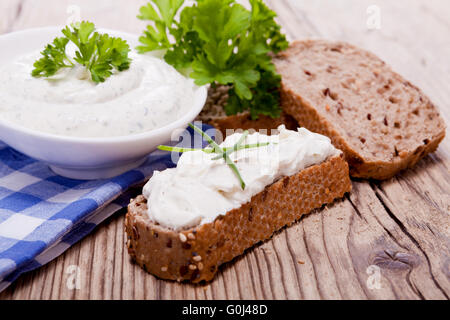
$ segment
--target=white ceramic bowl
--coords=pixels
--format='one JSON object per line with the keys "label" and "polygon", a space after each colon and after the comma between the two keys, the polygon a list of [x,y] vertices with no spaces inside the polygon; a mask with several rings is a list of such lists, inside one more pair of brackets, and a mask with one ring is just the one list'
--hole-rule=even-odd
{"label": "white ceramic bowl", "polygon": [[[77,179],[96,179],[109,178],[121,174],[138,166],[144,162],[147,155],[159,145],[170,141],[172,132],[181,128],[186,128],[188,123],[194,120],[204,106],[207,96],[207,87],[199,87],[195,93],[194,105],[183,117],[161,128],[134,135],[103,138],[82,138],[62,136],[31,130],[0,119],[0,139],[15,149],[33,158],[46,162],[55,173],[67,177]],[[45,28],[33,29],[7,34],[0,37],[0,64],[10,61],[23,54],[37,50],[43,49],[46,44],[51,42],[55,36],[60,35],[61,27],[49,27]],[[133,49],[138,43],[138,36],[113,30],[99,29],[100,32],[105,32],[126,39]]]}

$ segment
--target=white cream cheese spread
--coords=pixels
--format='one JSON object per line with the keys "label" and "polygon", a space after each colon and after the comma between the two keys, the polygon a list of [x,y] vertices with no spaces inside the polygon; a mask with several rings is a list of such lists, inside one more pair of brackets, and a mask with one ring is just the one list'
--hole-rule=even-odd
{"label": "white cream cheese spread", "polygon": [[0,68],[0,116],[2,120],[35,130],[59,135],[81,137],[101,137],[122,136],[140,133],[164,126],[183,116],[193,106],[195,87],[193,81],[183,76],[164,61],[149,55],[141,55],[131,51],[129,55],[132,61],[129,69],[112,75],[103,83],[97,84],[92,81],[84,68],[80,66],[70,69],[63,69],[56,75],[49,79],[31,77],[32,65],[40,56],[39,52],[34,52],[7,63]]}
{"label": "white cream cheese spread", "polygon": [[[246,184],[246,189],[242,190],[238,179],[226,164],[224,160],[212,160],[217,154],[208,154],[202,151],[195,151],[183,153],[179,160],[176,168],[168,169],[154,174],[144,187],[143,194],[148,201],[148,215],[151,220],[167,228],[178,230],[212,222],[219,216],[248,202],[252,197],[283,176],[290,176],[310,166],[322,163],[330,157],[341,153],[331,143],[329,138],[309,131],[304,128],[300,128],[296,131],[287,130],[284,126],[280,126],[278,135],[271,136],[255,133],[248,135],[243,144],[249,144],[270,142],[269,146],[236,151],[230,155]],[[220,147],[232,147],[243,134],[236,133],[226,138]]]}

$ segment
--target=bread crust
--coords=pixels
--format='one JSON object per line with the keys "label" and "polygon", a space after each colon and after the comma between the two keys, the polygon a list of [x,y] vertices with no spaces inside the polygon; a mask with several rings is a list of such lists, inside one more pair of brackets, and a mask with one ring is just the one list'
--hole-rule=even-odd
{"label": "bread crust", "polygon": [[252,197],[251,201],[217,218],[214,222],[178,232],[153,223],[146,214],[147,208],[146,200],[142,195],[131,201],[125,220],[128,252],[135,261],[148,272],[160,278],[165,279],[197,283],[204,280],[209,281],[213,279],[220,265],[233,259],[257,243],[268,239],[277,231],[292,224],[304,215],[321,206],[332,202],[351,190],[348,165],[341,154],[331,158],[321,164],[309,167],[290,177],[285,177],[266,187],[264,191]]}
{"label": "bread crust", "polygon": [[277,129],[280,125],[284,124],[288,130],[295,130],[298,128],[298,124],[294,118],[282,111],[279,118],[273,118],[263,115],[259,115],[258,119],[252,119],[250,113],[247,111],[234,115],[227,116],[224,107],[228,100],[228,93],[229,87],[225,86],[217,86],[215,87],[210,87],[208,91],[208,97],[205,105],[201,113],[197,116],[196,121],[200,121],[211,125],[221,132],[224,138],[238,130],[254,130],[260,132],[260,130],[266,130],[270,136],[272,129]]}
{"label": "bread crust", "polygon": [[335,147],[343,151],[346,160],[350,167],[350,176],[357,178],[362,178],[380,180],[385,180],[391,178],[402,170],[410,168],[416,165],[426,155],[435,151],[445,136],[445,130],[441,132],[436,136],[432,137],[431,141],[426,145],[420,145],[414,150],[388,161],[379,160],[377,161],[370,161],[366,160],[355,150],[351,147],[334,127],[326,118],[322,117],[314,107],[297,94],[286,88],[282,88],[281,96],[283,109],[294,117],[298,122],[302,126],[312,131],[329,137]]}
{"label": "bread crust", "polygon": [[[389,68],[386,64],[373,54],[346,43],[321,40],[305,40],[293,42],[288,50],[280,54],[275,61],[278,71],[282,75],[281,104],[283,111],[292,116],[300,125],[310,130],[330,137],[333,144],[344,152],[345,158],[349,162],[351,176],[359,178],[370,178],[380,180],[391,178],[400,171],[415,166],[417,162],[428,154],[435,151],[445,136],[445,125],[436,108],[426,96],[416,87]],[[361,121],[356,126],[367,127],[366,136],[355,142],[349,138],[356,129],[354,125],[347,125],[342,123],[342,119],[346,119],[343,113],[346,108],[356,110],[348,114],[346,118],[353,117],[358,119],[371,118],[370,110],[360,111],[361,105],[351,105],[351,101],[341,100],[340,97],[355,89],[339,89],[339,84],[330,81],[323,83],[318,81],[314,92],[303,87],[301,83],[316,83],[308,81],[310,77],[314,82],[316,75],[311,73],[309,68],[316,68],[320,73],[322,69],[331,68],[334,62],[334,69],[327,71],[330,76],[335,72],[345,78],[355,79],[362,82],[367,81],[379,81],[382,86],[388,77],[388,84],[380,92],[394,86],[404,88],[406,97],[411,99],[419,97],[420,102],[414,102],[416,108],[434,118],[428,125],[423,122],[412,125],[408,128],[410,136],[418,135],[417,139],[404,145],[402,150],[396,150],[397,136],[401,136],[405,129],[397,123],[399,129],[393,127],[393,123],[388,123],[386,117],[375,125],[375,119],[365,122]],[[301,52],[320,47],[319,54],[327,47],[352,52],[353,56],[359,55],[366,65],[367,79],[360,79],[357,74],[354,75],[342,65],[337,65],[340,58],[333,57],[333,62],[323,59],[323,66],[317,66],[316,62],[307,61],[303,63],[301,59],[307,59]],[[375,136],[379,138],[377,144],[383,145],[385,155],[381,151],[379,156],[368,156],[366,150],[375,151],[375,142],[371,141]],[[401,114],[416,112],[405,103]],[[391,105],[386,102],[391,109],[384,111],[396,115],[392,108],[396,106],[395,102]],[[349,67],[362,61],[352,62],[347,59],[344,63]],[[376,112],[378,107],[368,104],[367,108]],[[380,132],[388,130],[384,133],[374,134],[371,130],[375,127]],[[372,73],[369,67],[370,63],[377,70]],[[308,70],[301,70],[303,65],[307,65]],[[330,87],[334,92],[335,96],[330,95]],[[313,103],[312,100],[319,101],[318,97],[322,97],[320,102]],[[419,136],[420,130],[428,132]],[[291,62],[296,60],[296,65],[292,67]],[[410,98],[407,92],[415,93]],[[382,104],[384,98],[380,96],[379,100]],[[386,151],[390,151],[390,156],[386,156]],[[360,95],[369,95],[366,91]],[[424,121],[429,119],[424,115]],[[344,58],[346,53],[341,53]],[[356,90],[355,97],[359,94]],[[336,123],[341,120],[341,125]],[[385,75],[379,75],[378,71]]]}
{"label": "bread crust", "polygon": [[261,133],[261,130],[267,130],[267,134],[270,135],[272,130],[277,129],[281,125],[285,125],[288,130],[297,130],[298,126],[297,122],[294,118],[287,114],[283,112],[279,118],[272,118],[268,116],[260,115],[257,120],[252,120],[250,114],[246,112],[236,115],[219,117],[214,119],[209,122],[210,125],[212,125],[223,134],[224,138],[237,130],[254,130]]}

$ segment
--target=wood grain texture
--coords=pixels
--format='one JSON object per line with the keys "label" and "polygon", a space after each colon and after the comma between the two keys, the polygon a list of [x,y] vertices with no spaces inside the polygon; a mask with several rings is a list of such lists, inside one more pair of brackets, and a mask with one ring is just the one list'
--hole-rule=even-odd
{"label": "wood grain texture", "polygon": [[[24,275],[0,295],[0,299],[450,299],[450,143],[447,137],[437,152],[421,161],[417,167],[384,182],[353,180],[353,192],[344,199],[306,216],[293,226],[279,232],[271,239],[247,251],[244,255],[225,265],[215,280],[205,285],[192,285],[158,280],[130,262],[124,245],[123,212],[119,212],[102,224],[90,235],[50,263],[37,270]],[[446,122],[450,124],[450,64],[448,60],[450,53],[450,2],[446,0],[398,0],[348,0],[344,1],[322,0],[272,0],[267,2],[279,15],[279,21],[291,39],[324,38],[347,41],[372,51],[390,64],[394,69],[425,91],[440,109]],[[139,6],[147,1],[31,0],[1,0],[0,5],[0,33],[46,25],[64,24],[68,17],[67,6],[73,4],[80,6],[82,18],[94,20],[99,26],[139,33],[145,24],[135,19]],[[376,4],[380,10],[381,30],[367,29],[367,8]],[[80,289],[69,289],[67,283],[70,278],[69,268],[73,265],[80,267]],[[372,280],[378,280],[379,286],[374,286]]]}

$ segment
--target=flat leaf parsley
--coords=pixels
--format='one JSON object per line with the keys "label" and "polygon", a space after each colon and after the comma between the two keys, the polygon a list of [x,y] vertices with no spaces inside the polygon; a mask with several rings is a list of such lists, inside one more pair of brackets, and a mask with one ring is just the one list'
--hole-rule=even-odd
{"label": "flat leaf parsley", "polygon": [[141,7],[138,18],[150,21],[154,24],[149,24],[140,39],[141,45],[136,48],[141,53],[157,50],[165,50],[165,61],[182,72],[187,72],[197,85],[217,84],[230,86],[228,103],[225,107],[226,114],[234,114],[248,110],[254,120],[260,115],[275,117],[280,116],[279,97],[281,78],[276,72],[271,55],[287,48],[288,44],[285,37],[280,31],[280,27],[275,21],[276,14],[266,6],[262,0],[250,0],[251,10],[248,10],[234,0],[197,0],[193,6],[183,8],[178,19],[175,18],[185,0],[152,0],[145,6]]}
{"label": "flat leaf parsley", "polygon": [[[122,71],[129,68],[131,60],[128,56],[130,49],[126,41],[117,37],[112,37],[107,34],[100,34],[95,31],[95,24],[84,21],[79,23],[66,26],[62,31],[64,37],[58,37],[54,39],[52,43],[47,45],[41,53],[43,57],[35,62],[32,76],[37,77],[50,77],[54,75],[62,68],[72,68],[77,63],[84,66],[89,72],[93,81],[97,83],[103,82],[113,74],[113,70]],[[68,42],[72,42],[77,48],[75,52],[75,57],[70,58],[67,54],[66,49]]]}

